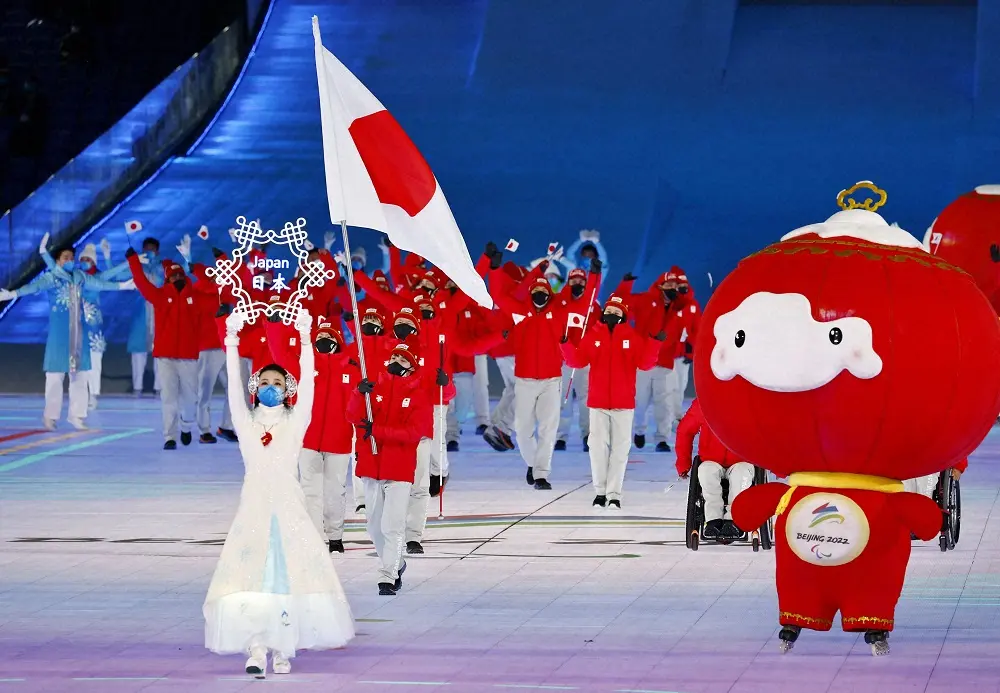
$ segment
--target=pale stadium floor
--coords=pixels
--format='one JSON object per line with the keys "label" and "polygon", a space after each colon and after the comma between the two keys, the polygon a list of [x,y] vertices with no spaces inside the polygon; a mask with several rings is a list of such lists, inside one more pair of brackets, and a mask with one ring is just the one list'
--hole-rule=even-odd
{"label": "pale stadium floor", "polygon": [[404,590],[396,598],[378,597],[374,576],[375,560],[361,521],[350,514],[346,555],[333,557],[355,613],[359,635],[345,650],[299,653],[290,676],[254,681],[242,673],[244,657],[213,655],[203,648],[202,600],[238,500],[242,468],[236,445],[226,443],[162,452],[157,401],[108,396],[90,419],[94,431],[38,432],[41,397],[0,397],[0,691],[238,691],[279,683],[291,691],[583,691],[597,693],[651,692],[1000,691],[1000,523],[997,519],[1000,443],[994,433],[972,460],[963,482],[963,532],[957,550],[943,555],[934,542],[915,546],[888,658],[873,658],[859,635],[804,632],[791,654],[778,654],[773,555],[743,546],[704,546],[697,554],[683,548],[684,483],[663,492],[673,477],[673,455],[632,451],[622,517],[590,515],[589,463],[574,435],[568,452],[555,454],[552,492],[537,492],[524,484],[524,466],[516,452],[496,454],[468,430],[454,459],[444,521],[429,521],[424,556],[410,557]]}

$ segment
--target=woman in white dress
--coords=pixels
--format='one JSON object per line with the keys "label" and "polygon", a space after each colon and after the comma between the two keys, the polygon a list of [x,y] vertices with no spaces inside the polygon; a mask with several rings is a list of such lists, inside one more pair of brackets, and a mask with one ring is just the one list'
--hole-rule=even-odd
{"label": "woman in white dress", "polygon": [[[311,415],[314,393],[314,353],[312,348],[310,315],[302,310],[295,324],[301,337],[300,384],[279,365],[266,366],[250,378],[249,389],[255,405],[249,410],[240,377],[239,335],[246,315],[236,310],[227,318],[226,357],[229,401],[246,471],[239,506],[227,537],[204,604],[206,648],[220,654],[249,653],[245,672],[259,678],[265,678],[268,650],[271,654],[274,674],[290,674],[290,659],[300,649],[326,649],[343,647],[355,634],[352,615],[326,546],[308,515],[304,495],[297,478],[298,460]],[[297,404],[290,406],[287,399],[297,393]]]}

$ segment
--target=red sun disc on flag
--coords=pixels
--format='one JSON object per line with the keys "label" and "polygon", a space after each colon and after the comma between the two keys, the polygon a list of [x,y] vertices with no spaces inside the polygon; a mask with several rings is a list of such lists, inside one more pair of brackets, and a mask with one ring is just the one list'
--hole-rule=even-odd
{"label": "red sun disc on flag", "polygon": [[398,206],[411,217],[416,216],[428,203],[436,191],[436,183],[432,171],[416,147],[398,123],[388,111],[382,110],[352,121],[349,130],[379,198],[381,203]]}

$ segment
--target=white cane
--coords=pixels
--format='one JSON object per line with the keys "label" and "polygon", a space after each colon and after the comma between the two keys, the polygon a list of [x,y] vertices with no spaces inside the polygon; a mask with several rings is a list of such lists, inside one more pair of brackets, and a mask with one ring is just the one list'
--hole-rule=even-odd
{"label": "white cane", "polygon": [[[444,519],[443,506],[443,500],[445,492],[445,472],[444,463],[446,451],[445,434],[445,429],[446,423],[444,405],[444,387],[442,384],[439,388],[439,428],[440,434],[439,455],[441,483],[439,489],[439,511],[438,520]],[[438,337],[440,348],[440,367],[443,372],[445,343],[445,336],[442,332]]]}

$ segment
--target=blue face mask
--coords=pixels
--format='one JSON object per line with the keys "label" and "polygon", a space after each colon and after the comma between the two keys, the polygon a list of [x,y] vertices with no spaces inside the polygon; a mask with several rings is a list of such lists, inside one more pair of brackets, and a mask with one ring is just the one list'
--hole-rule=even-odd
{"label": "blue face mask", "polygon": [[363,263],[358,260],[353,260],[352,263],[352,267],[354,271],[358,271],[362,270],[364,266]]}
{"label": "blue face mask", "polygon": [[257,397],[261,405],[268,407],[276,407],[282,404],[285,398],[285,393],[284,389],[274,385],[267,385],[257,390]]}
{"label": "blue face mask", "polygon": [[75,261],[70,261],[63,263],[62,267],[65,271],[70,272],[74,271],[76,267]]}
{"label": "blue face mask", "polygon": [[149,250],[144,253],[150,260],[156,260],[158,257],[158,251],[154,250]]}
{"label": "blue face mask", "polygon": [[94,266],[92,262],[86,260],[81,262],[80,266],[82,270],[86,271],[90,270]]}

